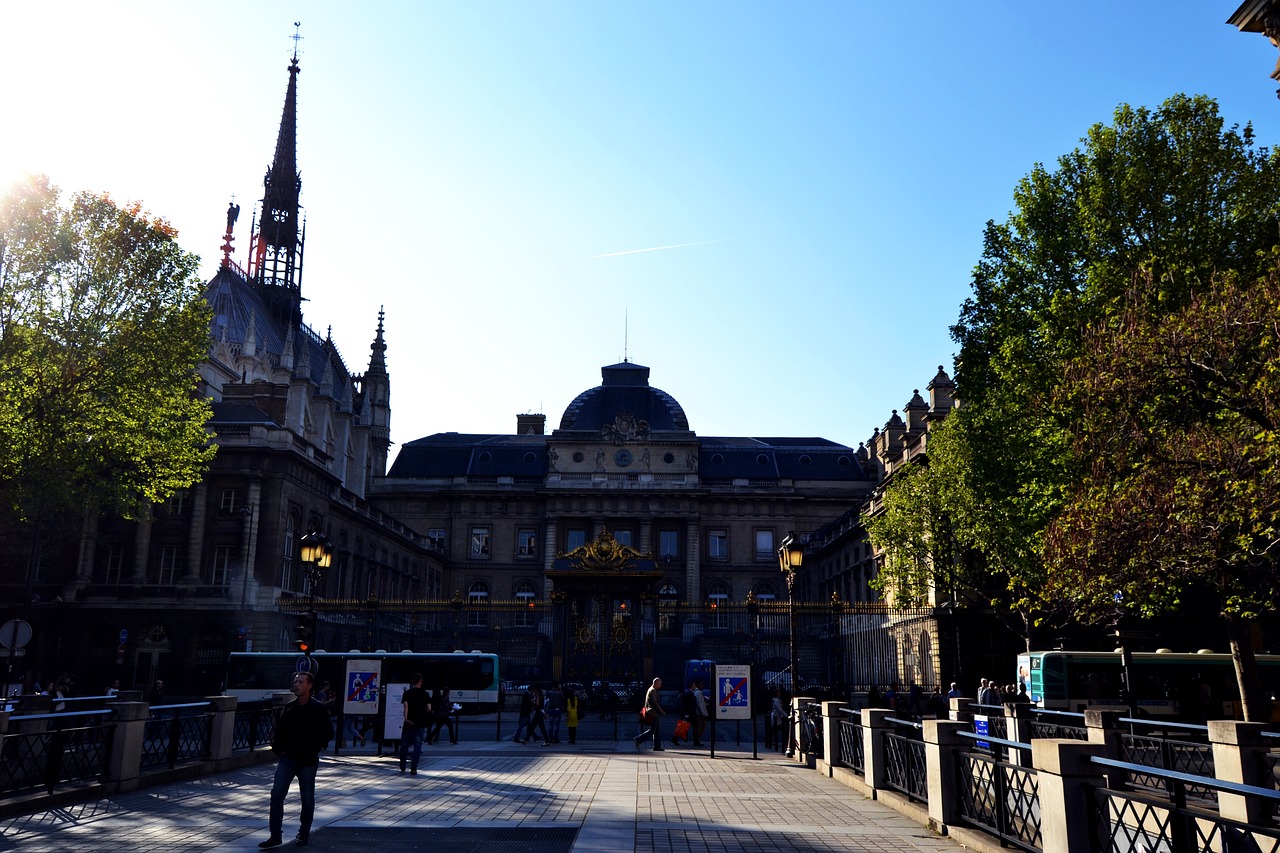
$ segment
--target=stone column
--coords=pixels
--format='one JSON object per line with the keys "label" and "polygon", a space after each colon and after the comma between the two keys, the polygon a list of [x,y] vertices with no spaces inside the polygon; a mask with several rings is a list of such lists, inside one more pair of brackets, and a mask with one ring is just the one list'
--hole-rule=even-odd
{"label": "stone column", "polygon": [[846,717],[842,712],[847,706],[844,702],[822,701],[823,732],[822,737],[823,741],[824,771],[829,778],[833,775],[832,766],[846,766],[840,751],[839,724]]}
{"label": "stone column", "polygon": [[949,716],[951,720],[972,723],[973,719],[973,713],[970,706],[976,701],[971,698],[952,698],[948,700],[949,706]]}
{"label": "stone column", "polygon": [[212,714],[210,741],[210,759],[216,762],[228,760],[232,755],[235,718],[238,702],[237,697],[231,696],[216,695],[208,697],[204,700],[210,703]]}
{"label": "stone column", "polygon": [[205,530],[205,519],[207,499],[207,485],[203,481],[195,486],[191,493],[192,501],[188,545],[186,560],[186,572],[181,581],[185,584],[194,586],[200,584]]}
{"label": "stone column", "polygon": [[957,780],[955,750],[969,746],[968,740],[960,736],[959,732],[971,730],[968,723],[948,720],[924,719],[923,723],[928,799],[928,812],[935,831],[940,831],[947,825],[958,824],[961,812],[961,800]]}
{"label": "stone column", "polygon": [[1095,744],[1099,744],[1105,747],[1104,757],[1118,760],[1122,753],[1121,744],[1122,729],[1119,721],[1126,712],[1110,711],[1086,710],[1084,714],[1087,733],[1087,742]]}
{"label": "stone column", "polygon": [[140,513],[135,534],[135,548],[133,572],[129,580],[132,584],[141,585],[147,583],[147,575],[152,526],[152,507],[150,501],[144,501],[140,509]]}
{"label": "stone column", "polygon": [[131,791],[139,788],[141,754],[145,738],[145,726],[149,716],[149,705],[144,702],[115,702],[108,705],[114,712],[115,725],[111,750],[110,763],[106,777],[118,784],[121,791]]}
{"label": "stone column", "polygon": [[1037,774],[1041,819],[1042,849],[1047,853],[1093,853],[1094,845],[1090,830],[1091,822],[1085,818],[1092,806],[1090,787],[1103,784],[1101,769],[1087,762],[1089,756],[1105,756],[1106,744],[1060,739],[1039,739],[1034,741],[1032,762]]}
{"label": "stone column", "polygon": [[891,709],[867,708],[861,710],[864,741],[864,780],[875,790],[881,790],[887,787],[887,764],[885,755],[883,734],[893,730],[893,724],[886,722],[894,713]]}
{"label": "stone column", "polygon": [[[1007,735],[1007,740],[1028,744],[1032,742],[1032,725],[1034,708],[1030,704],[1020,703],[1006,703],[1005,712],[1008,730]],[[1030,750],[1010,749],[1008,759],[1010,763],[1029,768],[1031,764],[1031,755]]]}
{"label": "stone column", "polygon": [[[1208,722],[1208,733],[1213,755],[1215,776],[1222,781],[1271,788],[1272,781],[1262,758],[1270,749],[1261,734],[1269,728],[1269,724],[1240,722],[1232,720],[1213,720]],[[1218,792],[1219,813],[1224,818],[1247,824],[1260,826],[1269,824],[1271,803],[1260,799],[1249,799],[1236,794]]]}

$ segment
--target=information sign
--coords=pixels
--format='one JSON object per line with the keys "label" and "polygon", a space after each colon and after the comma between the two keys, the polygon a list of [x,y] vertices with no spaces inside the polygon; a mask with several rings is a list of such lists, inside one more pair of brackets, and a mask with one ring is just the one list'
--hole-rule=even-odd
{"label": "information sign", "polygon": [[345,715],[374,715],[378,713],[381,682],[381,660],[362,660],[352,659],[347,661],[346,676],[344,682],[344,701],[343,710]]}
{"label": "information sign", "polygon": [[747,720],[751,718],[750,683],[750,665],[722,665],[715,668],[716,689],[715,693],[716,707],[716,720]]}

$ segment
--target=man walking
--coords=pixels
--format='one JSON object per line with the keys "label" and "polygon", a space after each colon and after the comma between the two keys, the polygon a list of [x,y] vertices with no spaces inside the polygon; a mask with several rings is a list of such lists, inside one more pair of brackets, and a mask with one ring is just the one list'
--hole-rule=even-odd
{"label": "man walking", "polygon": [[651,687],[647,690],[643,706],[644,724],[648,727],[633,739],[638,750],[642,740],[651,736],[654,751],[663,751],[659,723],[659,717],[665,714],[660,702],[660,691],[662,684],[662,679],[655,677]]}
{"label": "man walking", "polygon": [[300,798],[300,826],[295,846],[304,846],[308,843],[315,805],[315,785],[320,753],[333,737],[334,733],[327,708],[312,699],[314,681],[311,673],[301,672],[294,675],[291,687],[295,700],[286,705],[277,723],[271,750],[279,757],[270,799],[269,824],[270,837],[257,845],[263,849],[278,847],[283,843],[282,837],[284,800],[294,777],[298,779]]}
{"label": "man walking", "polygon": [[[410,775],[416,775],[421,755],[423,740],[431,720],[431,704],[429,695],[422,687],[423,676],[419,673],[413,673],[410,682],[411,686],[402,693],[403,723],[400,744],[399,762],[401,774],[405,772],[407,759],[410,760]],[[412,740],[412,754],[410,759],[409,751]]]}

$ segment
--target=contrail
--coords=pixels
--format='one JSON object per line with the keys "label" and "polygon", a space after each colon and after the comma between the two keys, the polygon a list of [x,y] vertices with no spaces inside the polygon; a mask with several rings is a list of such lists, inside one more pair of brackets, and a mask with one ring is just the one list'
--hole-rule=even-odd
{"label": "contrail", "polygon": [[692,242],[654,247],[632,250],[628,250],[610,253],[598,254],[591,257],[593,258],[603,258],[651,252],[672,249],[720,243],[725,241],[724,240],[713,240]]}

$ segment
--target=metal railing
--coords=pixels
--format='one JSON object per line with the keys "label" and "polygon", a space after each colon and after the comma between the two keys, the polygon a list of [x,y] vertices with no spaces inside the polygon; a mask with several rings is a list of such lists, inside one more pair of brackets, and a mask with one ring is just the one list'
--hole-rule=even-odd
{"label": "metal railing", "polygon": [[276,726],[283,706],[275,705],[271,699],[238,703],[235,713],[232,735],[232,751],[253,751],[257,749],[270,746],[273,740]]}
{"label": "metal railing", "polygon": [[178,762],[206,757],[210,754],[212,714],[209,703],[200,702],[151,707],[151,718],[146,722],[140,764],[141,768],[148,769],[166,766],[173,769]]}
{"label": "metal railing", "polygon": [[956,750],[955,754],[961,818],[967,823],[1024,850],[1037,851],[1042,850],[1041,819],[1037,773],[1033,768],[999,759],[993,750],[999,750],[1011,754],[1015,751],[1031,752],[1029,745],[968,732],[960,732],[960,736],[973,740],[975,747],[986,744],[980,751]]}
{"label": "metal railing", "polygon": [[1030,721],[1032,739],[1047,738],[1087,741],[1088,735],[1083,713],[1035,709]]}
{"label": "metal railing", "polygon": [[859,775],[865,775],[865,758],[864,729],[861,723],[860,712],[845,709],[841,712],[847,717],[839,721],[838,726],[839,760],[831,763],[848,767]]}
{"label": "metal railing", "polygon": [[907,731],[909,735],[897,734],[886,731],[883,736],[886,767],[885,781],[888,786],[919,802],[928,802],[927,772],[924,743],[921,739],[922,725],[916,722],[894,718],[886,718],[888,722],[895,724],[900,731]]}
{"label": "metal railing", "polygon": [[104,775],[109,765],[114,724],[106,719],[110,712],[88,711],[26,715],[20,718],[26,724],[41,720],[47,721],[48,728],[38,731],[6,733],[0,748],[0,794],[15,794],[44,788],[50,795],[59,784],[93,782]]}
{"label": "metal railing", "polygon": [[[1104,772],[1104,784],[1093,787],[1089,815],[1096,850],[1112,853],[1139,853],[1143,851],[1168,851],[1172,853],[1190,853],[1207,850],[1246,851],[1253,853],[1280,853],[1280,827],[1250,824],[1224,818],[1213,811],[1193,805],[1187,791],[1195,789],[1209,789],[1215,796],[1226,793],[1267,801],[1274,807],[1280,804],[1280,792],[1267,788],[1220,781],[1177,771],[1153,769],[1144,765],[1092,756],[1087,760]],[[1130,781],[1137,777],[1157,777],[1167,795],[1134,789]]]}
{"label": "metal railing", "polygon": [[[1194,725],[1134,718],[1121,718],[1119,722],[1130,726],[1132,730],[1121,734],[1119,760],[1138,765],[1211,778],[1215,775],[1212,749],[1208,742],[1208,728],[1204,725]],[[1136,773],[1129,778],[1130,785],[1159,791],[1167,786],[1157,775]],[[1202,786],[1190,786],[1187,790],[1188,796],[1205,806],[1216,807],[1216,795],[1212,789]],[[1145,734],[1137,734],[1139,726],[1150,730]],[[1171,732],[1181,737],[1170,737]]]}

